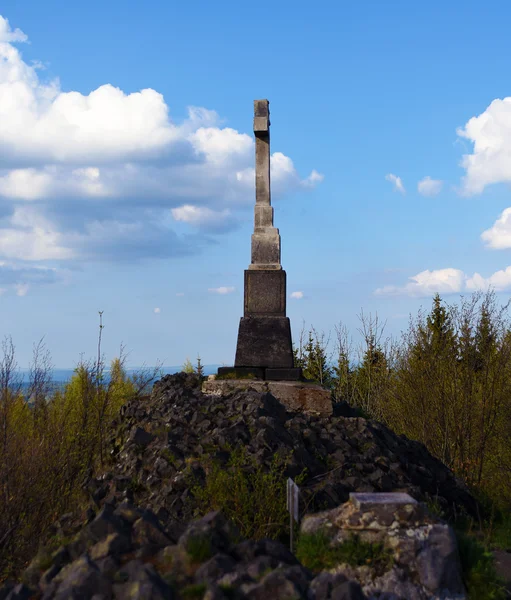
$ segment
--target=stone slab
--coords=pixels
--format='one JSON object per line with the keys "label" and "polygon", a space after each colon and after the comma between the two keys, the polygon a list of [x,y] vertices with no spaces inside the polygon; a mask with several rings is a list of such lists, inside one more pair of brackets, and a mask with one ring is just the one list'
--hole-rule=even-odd
{"label": "stone slab", "polygon": [[301,412],[329,417],[332,413],[332,406],[331,393],[327,390],[318,385],[299,382],[248,380],[239,380],[228,379],[224,380],[209,380],[204,382],[202,386],[202,393],[221,396],[230,394],[241,389],[253,389],[259,392],[270,392],[290,412]]}
{"label": "stone slab", "polygon": [[234,367],[292,368],[294,364],[289,317],[268,317],[250,316],[241,318],[239,328]]}
{"label": "stone slab", "polygon": [[372,510],[383,505],[391,505],[397,507],[404,505],[417,504],[416,500],[406,493],[398,492],[385,493],[350,493],[349,497],[352,504],[358,509],[364,511]]}
{"label": "stone slab", "polygon": [[265,380],[272,380],[277,381],[282,380],[295,381],[299,381],[303,379],[302,368],[266,368],[264,376]]}
{"label": "stone slab", "polygon": [[[244,283],[244,317],[255,317],[268,316],[285,317],[286,313],[286,272],[283,270],[245,270]],[[282,365],[268,365],[277,367]],[[260,366],[256,362],[255,366]]]}
{"label": "stone slab", "polygon": [[239,379],[245,377],[253,377],[257,379],[264,379],[265,373],[265,368],[247,367],[219,367],[217,372],[219,377],[226,376],[230,376],[233,378]]}

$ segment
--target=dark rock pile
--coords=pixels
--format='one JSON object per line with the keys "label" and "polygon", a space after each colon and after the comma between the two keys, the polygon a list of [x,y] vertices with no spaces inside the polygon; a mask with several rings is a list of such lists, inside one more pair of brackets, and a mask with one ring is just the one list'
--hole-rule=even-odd
{"label": "dark rock pile", "polygon": [[187,599],[216,600],[263,600],[276,599],[297,600],[307,598],[311,600],[366,600],[361,587],[341,574],[335,575],[324,573],[315,576],[299,562],[283,544],[267,539],[256,541],[240,539],[238,531],[218,512],[213,512],[190,524],[175,543],[151,511],[139,509],[126,501],[118,505],[106,503],[96,516],[92,516],[82,529],[53,552],[41,551],[27,569],[20,584],[8,584],[0,589],[0,599],[15,600],[38,598],[45,600],[94,599],[170,600]]}
{"label": "dark rock pile", "polygon": [[308,598],[312,600],[366,598],[357,584],[342,577],[324,573],[313,577],[280,542],[240,540],[237,531],[217,512],[192,523],[200,513],[189,481],[205,482],[202,460],[209,456],[225,466],[234,448],[244,447],[248,455],[269,469],[275,454],[291,457],[284,476],[294,477],[307,468],[307,478],[302,487],[301,508],[310,513],[335,507],[348,500],[350,492],[405,491],[419,501],[434,499],[448,514],[451,510],[476,515],[476,503],[466,488],[420,444],[398,436],[379,423],[353,416],[348,406],[337,406],[332,417],[318,417],[288,412],[273,396],[244,389],[224,398],[202,394],[198,377],[182,373],[162,378],[154,386],[151,396],[132,400],[124,406],[117,421],[112,426],[111,467],[100,476],[84,483],[93,503],[85,519],[65,514],[52,531],[52,552],[43,549],[28,568],[20,585],[8,584],[0,589],[0,600],[28,598],[180,598],[222,599],[227,598]]}
{"label": "dark rock pile", "polygon": [[421,444],[397,435],[381,424],[358,417],[335,415],[355,413],[347,405],[336,407],[333,417],[320,417],[288,412],[273,396],[248,390],[237,392],[228,397],[203,396],[197,376],[182,373],[166,376],[156,383],[150,398],[134,400],[123,407],[112,440],[114,467],[100,478],[89,482],[89,489],[96,503],[115,492],[123,492],[136,502],[150,507],[169,528],[179,535],[185,523],[198,514],[189,485],[191,471],[196,481],[201,481],[204,476],[200,460],[207,455],[224,464],[228,461],[231,449],[243,446],[250,457],[269,467],[276,453],[292,455],[284,476],[294,478],[306,468],[308,476],[302,488],[301,503],[310,512],[332,508],[348,500],[350,491],[371,492],[405,491],[420,502],[433,498],[445,513],[464,511],[473,516],[477,514],[476,503],[463,484]]}

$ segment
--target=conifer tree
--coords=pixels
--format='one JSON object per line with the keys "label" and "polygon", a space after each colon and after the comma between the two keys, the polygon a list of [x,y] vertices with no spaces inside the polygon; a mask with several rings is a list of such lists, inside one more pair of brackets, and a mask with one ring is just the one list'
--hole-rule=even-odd
{"label": "conifer tree", "polygon": [[381,347],[376,341],[375,335],[369,335],[366,340],[366,347],[361,362],[352,375],[355,384],[354,399],[355,404],[363,409],[374,418],[379,417],[381,400],[381,396],[387,377],[388,368],[386,356]]}
{"label": "conifer tree", "polygon": [[204,376],[204,367],[203,367],[200,355],[198,355],[197,358],[197,363],[195,369],[195,373],[200,377],[198,378],[203,378]]}
{"label": "conifer tree", "polygon": [[325,340],[325,333],[318,334],[316,330],[311,326],[305,339],[305,326],[301,329],[298,346],[293,345],[294,366],[302,368],[304,377],[324,387],[331,389],[334,384],[334,378],[333,369],[329,362],[329,358],[327,354],[328,343],[329,339]]}
{"label": "conifer tree", "polygon": [[310,328],[307,342],[304,347],[303,366],[303,373],[306,378],[319,384],[327,388],[331,388],[333,384],[333,372],[332,367],[328,364],[327,349],[327,343],[324,338],[324,334],[318,335],[313,327]]}
{"label": "conifer tree", "polygon": [[334,394],[337,401],[345,401],[350,403],[352,394],[351,395],[352,387],[353,370],[350,363],[349,357],[346,352],[339,350],[338,355],[337,364],[333,366],[333,380]]}

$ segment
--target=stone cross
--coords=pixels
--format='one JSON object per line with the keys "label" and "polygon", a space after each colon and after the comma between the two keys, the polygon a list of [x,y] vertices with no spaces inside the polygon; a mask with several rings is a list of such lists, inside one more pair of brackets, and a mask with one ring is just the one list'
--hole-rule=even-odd
{"label": "stone cross", "polygon": [[270,135],[269,104],[268,100],[254,100],[254,123],[256,166],[255,176],[256,198],[254,217],[254,232],[251,239],[251,262],[244,274],[244,315],[240,320],[234,367],[221,367],[218,371],[218,375],[251,375],[261,379],[284,380],[297,380],[301,378],[301,369],[294,367],[290,323],[286,315],[286,274],[281,265],[281,243],[279,231],[273,224],[273,209],[271,205],[270,168]]}
{"label": "stone cross", "polygon": [[279,231],[273,225],[274,212],[271,203],[270,163],[270,135],[269,104],[268,100],[255,100],[254,105],[254,123],[256,166],[255,172],[256,184],[256,200],[254,220],[254,233],[252,237],[252,259],[248,270],[281,270],[281,248]]}

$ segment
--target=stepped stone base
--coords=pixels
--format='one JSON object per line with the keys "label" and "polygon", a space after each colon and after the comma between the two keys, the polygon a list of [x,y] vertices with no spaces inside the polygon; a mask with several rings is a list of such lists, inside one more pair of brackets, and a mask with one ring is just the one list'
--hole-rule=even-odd
{"label": "stepped stone base", "polygon": [[284,381],[270,381],[246,379],[221,379],[215,380],[213,374],[202,386],[202,393],[213,395],[228,395],[240,389],[253,389],[259,392],[269,392],[283,404],[288,411],[301,412],[323,416],[330,416],[333,411],[331,396],[330,392],[318,385],[304,382]]}

